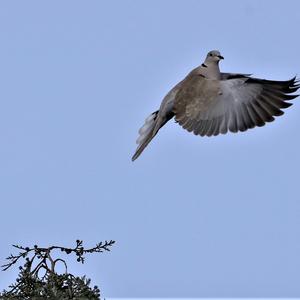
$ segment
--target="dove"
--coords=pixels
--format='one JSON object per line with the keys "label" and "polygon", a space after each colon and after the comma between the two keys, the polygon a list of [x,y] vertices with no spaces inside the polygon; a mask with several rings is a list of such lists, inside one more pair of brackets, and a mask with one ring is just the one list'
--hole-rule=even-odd
{"label": "dove", "polygon": [[250,74],[228,73],[220,72],[219,63],[224,58],[218,50],[213,50],[208,53],[204,62],[193,70],[180,82],[171,89],[164,98],[158,110],[153,112],[146,119],[144,124],[139,131],[139,136],[136,142],[138,146],[132,158],[132,161],[136,160],[162,127],[170,120],[174,117],[176,122],[188,131],[201,136],[215,136],[229,132],[243,132],[251,128],[264,126],[268,122],[273,122],[276,117],[285,113],[281,110],[293,105],[289,101],[299,96],[294,94],[300,86],[299,81],[296,77],[286,81],[279,81],[254,78]]}

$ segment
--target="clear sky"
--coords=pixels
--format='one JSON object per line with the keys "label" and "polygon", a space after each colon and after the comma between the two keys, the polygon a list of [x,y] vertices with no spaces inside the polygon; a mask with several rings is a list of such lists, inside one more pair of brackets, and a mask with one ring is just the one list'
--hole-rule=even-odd
{"label": "clear sky", "polygon": [[[0,1],[0,137],[1,261],[13,251],[11,244],[48,246],[53,244],[72,245],[78,237],[91,246],[100,240],[113,239],[117,241],[111,252],[88,257],[85,265],[70,262],[70,272],[88,275],[106,297],[300,297],[300,192],[299,188],[300,146],[299,136],[300,120],[300,98],[280,118],[264,127],[237,134],[208,138],[195,137],[172,121],[168,123],[136,162],[131,162],[138,130],[147,116],[158,107],[163,96],[193,68],[201,63],[209,50],[218,49],[226,59],[220,63],[223,71],[253,73],[256,77],[285,80],[300,73],[300,1],[153,1],[79,1],[73,0]],[[5,288],[16,279],[17,269],[0,274],[0,289]]]}

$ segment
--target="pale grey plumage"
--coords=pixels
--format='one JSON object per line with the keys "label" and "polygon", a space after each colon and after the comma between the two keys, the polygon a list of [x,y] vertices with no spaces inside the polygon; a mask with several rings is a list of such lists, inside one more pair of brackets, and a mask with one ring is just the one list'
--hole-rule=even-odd
{"label": "pale grey plumage", "polygon": [[165,96],[159,109],[148,117],[139,132],[140,135],[137,141],[138,147],[132,159],[133,161],[138,157],[164,124],[175,116],[175,120],[185,129],[197,135],[205,136],[209,136],[227,133],[229,131],[234,132],[245,131],[256,126],[263,126],[266,122],[270,122],[274,120],[274,116],[278,116],[283,114],[282,108],[287,108],[293,104],[285,101],[293,99],[299,95],[290,95],[299,88],[296,78],[286,81],[273,81],[253,78],[248,74],[226,73],[221,73],[219,69],[219,61],[223,58],[218,50],[213,50],[208,53],[204,63],[190,72],[184,80],[179,83]]}

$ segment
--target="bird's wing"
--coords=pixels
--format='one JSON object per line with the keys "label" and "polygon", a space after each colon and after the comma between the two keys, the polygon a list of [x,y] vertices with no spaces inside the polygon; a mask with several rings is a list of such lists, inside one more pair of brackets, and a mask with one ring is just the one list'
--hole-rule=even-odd
{"label": "bird's wing", "polygon": [[220,73],[221,77],[221,80],[226,80],[230,79],[243,78],[249,77],[252,75],[250,74],[233,73],[226,73],[222,72]]}
{"label": "bird's wing", "polygon": [[263,126],[266,122],[270,122],[274,120],[274,116],[279,116],[283,114],[282,109],[293,105],[285,101],[293,99],[298,95],[290,95],[299,88],[295,77],[287,81],[274,81],[245,77],[236,77],[226,80],[210,80],[198,76],[194,76],[186,80],[181,89],[177,94],[175,98],[174,111],[176,121],[185,129],[197,135],[206,136],[217,135],[221,133],[243,131],[256,126]]}

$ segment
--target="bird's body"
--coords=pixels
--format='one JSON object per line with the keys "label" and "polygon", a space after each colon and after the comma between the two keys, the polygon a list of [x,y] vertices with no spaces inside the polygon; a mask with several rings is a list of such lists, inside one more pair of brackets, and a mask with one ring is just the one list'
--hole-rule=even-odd
{"label": "bird's body", "polygon": [[298,95],[290,95],[299,88],[296,78],[286,81],[275,81],[253,78],[248,74],[224,73],[220,72],[219,67],[219,61],[223,58],[218,51],[214,50],[209,52],[203,64],[193,70],[165,96],[158,111],[151,114],[146,120],[144,125],[139,131],[140,136],[137,141],[138,146],[135,153],[132,158],[133,161],[138,157],[164,124],[174,117],[177,122],[185,129],[197,135],[205,136],[209,136],[228,133],[228,131],[235,132],[242,131],[259,126],[263,126],[266,122],[270,122],[274,120],[274,116],[278,116],[283,114],[282,108],[286,108],[293,105],[286,100],[294,99]]}

